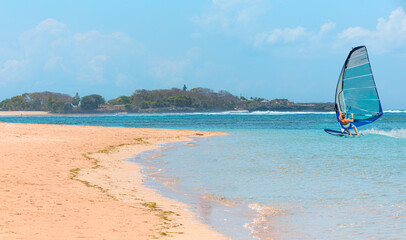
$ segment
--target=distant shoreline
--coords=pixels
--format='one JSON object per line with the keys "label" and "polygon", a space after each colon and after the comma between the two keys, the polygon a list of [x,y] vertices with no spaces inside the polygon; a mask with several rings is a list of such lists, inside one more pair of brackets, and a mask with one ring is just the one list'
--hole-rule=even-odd
{"label": "distant shoreline", "polygon": [[0,116],[17,116],[40,115],[50,115],[50,113],[46,111],[0,111]]}
{"label": "distant shoreline", "polygon": [[79,97],[78,93],[73,97],[67,94],[46,91],[42,92],[27,93],[0,101],[0,111],[47,111],[53,113],[71,114],[106,113],[120,113],[124,112],[135,113],[149,113],[200,112],[238,111],[245,110],[250,112],[257,111],[327,111],[334,110],[334,103],[330,102],[324,102],[297,103],[284,99],[275,99],[269,100],[264,98],[254,97],[246,98],[242,96],[238,97],[224,90],[217,92],[211,89],[198,87],[190,90],[173,88],[171,89],[147,90],[143,89],[137,90],[130,96],[122,96],[106,101],[101,95],[95,94]]}
{"label": "distant shoreline", "polygon": [[[209,111],[201,111],[181,112],[183,111],[173,112],[100,112],[78,113],[52,113],[44,111],[0,111],[0,117],[6,117],[11,116],[9,117],[28,116],[41,116],[50,115],[48,116],[57,115],[90,115],[133,115],[142,114],[140,115],[155,114],[202,114],[215,113],[219,114],[223,113],[225,114],[229,113],[240,114],[244,114],[264,112],[277,113],[294,113],[298,114],[303,113],[303,114],[308,113],[312,113],[316,114],[318,113],[322,114],[329,113],[334,113],[334,111],[315,111],[309,110],[305,111],[295,110],[267,110],[251,111],[241,109],[243,110]],[[406,112],[406,110],[384,110],[383,113],[401,113]]]}
{"label": "distant shoreline", "polygon": [[116,115],[139,114],[194,114],[217,113],[242,113],[265,112],[284,112],[288,113],[292,112],[301,112],[306,113],[310,112],[315,113],[319,112],[321,113],[332,112],[329,110],[322,110],[324,111],[316,110],[258,110],[250,111],[246,109],[241,109],[239,110],[221,110],[203,111],[158,111],[124,112],[112,112],[108,111],[86,112],[64,113],[55,113],[44,111],[0,111],[0,117],[5,116],[30,116],[53,115],[103,115],[107,114],[112,115]]}

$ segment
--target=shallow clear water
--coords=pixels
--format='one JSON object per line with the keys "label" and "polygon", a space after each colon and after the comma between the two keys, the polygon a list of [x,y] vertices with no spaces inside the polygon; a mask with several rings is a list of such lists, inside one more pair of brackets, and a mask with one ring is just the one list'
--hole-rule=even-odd
{"label": "shallow clear water", "polygon": [[[229,136],[196,139],[192,146],[170,147],[151,160],[148,156],[156,153],[148,153],[142,158],[134,159],[146,166],[158,167],[159,177],[154,179],[176,181],[170,188],[175,191],[166,191],[162,184],[150,183],[170,196],[192,204],[202,204],[202,193],[228,203],[223,199],[232,199],[257,211],[257,216],[245,209],[231,210],[224,209],[219,206],[209,206],[224,212],[215,214],[205,220],[226,233],[238,232],[237,228],[244,229],[242,225],[251,231],[252,236],[263,238],[273,237],[277,239],[402,239],[406,234],[406,112],[388,113],[370,126],[359,129],[364,135],[360,137],[338,137],[325,134],[324,128],[338,129],[334,114],[291,114],[269,113],[245,114],[197,114],[175,115],[69,116],[3,117],[0,121],[115,126],[211,130],[228,132]],[[248,230],[242,230],[233,238],[248,239]],[[146,168],[146,175],[154,170]]]}

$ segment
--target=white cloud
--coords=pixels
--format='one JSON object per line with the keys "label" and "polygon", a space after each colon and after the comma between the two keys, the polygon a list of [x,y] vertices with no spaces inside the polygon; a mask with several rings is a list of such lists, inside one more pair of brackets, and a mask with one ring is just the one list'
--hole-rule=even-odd
{"label": "white cloud", "polygon": [[64,68],[63,63],[63,58],[61,57],[53,57],[49,59],[48,59],[44,65],[44,70],[47,71],[53,70],[59,68]]}
{"label": "white cloud", "polygon": [[[57,72],[61,76],[53,79],[64,79],[62,74],[67,74],[67,77],[81,81],[101,83],[105,74],[105,69],[112,67],[105,62],[111,57],[113,60],[117,56],[130,55],[135,56],[137,47],[134,42],[127,34],[120,32],[116,32],[105,34],[95,30],[91,30],[83,33],[75,33],[70,30],[67,25],[54,19],[48,18],[41,22],[33,28],[26,31],[20,35],[18,48],[14,49],[11,53],[4,51],[9,56],[2,56],[3,59],[22,59],[6,61],[2,67],[0,64],[0,77],[11,80],[16,79],[31,81],[36,76],[44,79],[51,79],[53,74]],[[122,71],[122,69],[116,69],[113,71]],[[31,77],[22,78],[23,75]]]}
{"label": "white cloud", "polygon": [[292,28],[287,27],[283,29],[279,28],[276,28],[270,31],[266,31],[256,34],[254,41],[254,47],[258,47],[265,44],[290,43],[299,41],[314,42],[312,43],[318,42],[321,38],[325,37],[327,33],[334,29],[336,24],[333,22],[328,22],[321,25],[320,30],[317,32],[308,31],[305,27],[299,26]]}
{"label": "white cloud", "polygon": [[201,25],[206,27],[210,26],[215,28],[244,27],[248,24],[255,21],[263,14],[268,10],[264,5],[262,0],[213,0],[210,7],[210,10],[201,16],[196,17],[192,19],[192,20]]}
{"label": "white cloud", "polygon": [[195,47],[188,50],[185,55],[177,59],[171,59],[152,57],[150,61],[151,68],[150,71],[154,77],[165,79],[171,84],[181,82],[186,71],[191,67],[192,63],[200,57],[201,53],[201,48]]}
{"label": "white cloud", "polygon": [[265,9],[262,8],[258,6],[249,6],[251,7],[244,8],[238,11],[236,15],[236,21],[240,23],[247,23],[255,21],[261,14],[265,12]]}
{"label": "white cloud", "polygon": [[5,84],[5,83],[14,81],[26,73],[24,72],[25,67],[28,63],[28,61],[24,60],[18,60],[12,59],[4,62],[3,66],[0,69],[0,84]]}
{"label": "white cloud", "polygon": [[33,32],[38,32],[36,33],[43,32],[48,32],[52,34],[58,34],[62,32],[68,31],[67,27],[65,24],[58,21],[54,19],[49,18],[45,20],[44,20],[33,29]]}
{"label": "white cloud", "polygon": [[336,23],[334,22],[328,22],[324,24],[320,27],[320,29],[319,34],[322,35],[332,30],[336,27]]}
{"label": "white cloud", "polygon": [[80,41],[96,41],[102,39],[110,39],[122,41],[128,42],[132,39],[126,34],[121,32],[113,32],[115,33],[105,35],[100,33],[100,32],[94,30],[83,33],[78,33],[74,34],[74,36],[75,40]]}
{"label": "white cloud", "polygon": [[339,39],[344,40],[349,40],[356,39],[360,38],[367,37],[372,34],[371,33],[371,32],[367,30],[360,27],[352,27],[348,28],[339,34]]}
{"label": "white cloud", "polygon": [[105,81],[104,77],[105,63],[110,57],[105,55],[97,55],[92,57],[90,61],[86,64],[80,72],[77,78],[78,80],[82,82],[93,83],[100,83]]}
{"label": "white cloud", "polygon": [[392,11],[388,19],[383,18],[379,18],[375,30],[369,30],[358,26],[356,27],[350,27],[341,32],[338,36],[338,41],[343,42],[355,44],[365,44],[369,46],[379,52],[386,52],[402,45],[406,42],[406,15],[402,7],[400,7]]}
{"label": "white cloud", "polygon": [[[40,49],[46,53],[52,51],[52,47],[60,45],[65,42],[68,37],[70,33],[69,30],[65,24],[58,21],[54,19],[46,19],[40,23],[34,28],[24,32],[20,37],[20,42],[25,51],[29,53],[38,51]],[[44,54],[44,52],[41,53]]]}
{"label": "white cloud", "polygon": [[300,27],[293,28],[289,28],[281,29],[277,28],[270,32],[271,33],[267,36],[266,41],[269,43],[283,42],[287,43],[288,42],[292,42],[303,37],[307,35],[306,31],[303,27],[299,26]]}
{"label": "white cloud", "polygon": [[110,57],[105,55],[97,55],[99,56],[94,56],[89,63],[91,67],[91,68],[94,72],[99,73],[103,72],[104,68],[102,66],[103,63],[107,61]]}
{"label": "white cloud", "polygon": [[164,59],[155,58],[155,59],[151,61],[152,68],[151,69],[154,76],[160,78],[166,78],[175,76],[180,75],[189,63],[189,59],[185,58],[178,59],[174,60]]}
{"label": "white cloud", "polygon": [[116,86],[121,87],[127,87],[132,84],[131,83],[129,76],[123,73],[119,73],[116,78],[115,83]]}

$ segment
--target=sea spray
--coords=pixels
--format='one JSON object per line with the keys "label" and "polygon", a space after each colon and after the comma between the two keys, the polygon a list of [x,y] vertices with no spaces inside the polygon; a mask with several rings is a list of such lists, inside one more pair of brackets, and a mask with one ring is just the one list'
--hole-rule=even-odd
{"label": "sea spray", "polygon": [[373,128],[371,129],[367,129],[362,131],[363,134],[368,135],[366,134],[380,135],[389,137],[402,139],[406,139],[406,129],[401,128],[401,129],[382,130]]}

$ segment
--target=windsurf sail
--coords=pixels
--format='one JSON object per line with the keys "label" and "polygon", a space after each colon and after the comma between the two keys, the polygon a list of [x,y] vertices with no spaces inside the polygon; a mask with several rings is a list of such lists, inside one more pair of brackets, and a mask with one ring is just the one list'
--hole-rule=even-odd
{"label": "windsurf sail", "polygon": [[344,128],[339,120],[339,112],[346,113],[347,117],[351,117],[351,114],[355,115],[353,124],[358,127],[371,123],[378,119],[383,114],[381,105],[371,68],[366,47],[364,46],[358,46],[351,50],[345,62],[340,75],[337,86],[336,93],[335,103],[337,119],[342,129]]}

